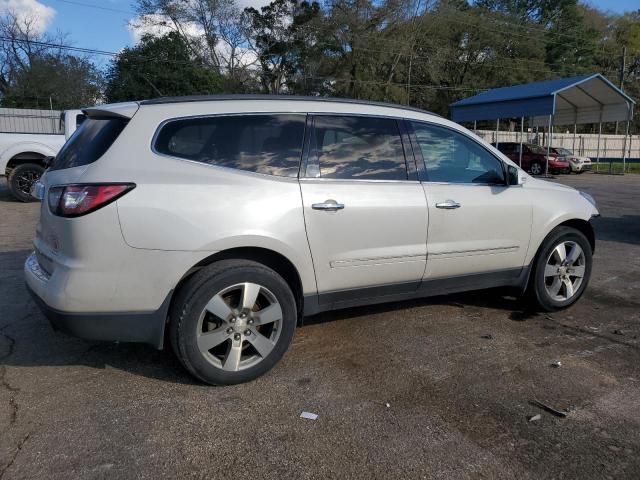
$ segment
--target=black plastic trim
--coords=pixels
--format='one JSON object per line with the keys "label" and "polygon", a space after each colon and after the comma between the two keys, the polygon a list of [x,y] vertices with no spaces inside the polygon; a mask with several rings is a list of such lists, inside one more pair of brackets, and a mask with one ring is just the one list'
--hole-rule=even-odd
{"label": "black plastic trim", "polygon": [[52,308],[27,285],[27,289],[32,296],[38,306],[51,324],[54,330],[63,332],[83,339],[109,341],[132,342],[149,344],[158,349],[163,348],[165,326],[173,290],[169,293],[158,310],[147,312],[121,312],[87,313],[65,312]]}
{"label": "black plastic trim", "polygon": [[515,287],[524,292],[526,288],[530,272],[530,265],[523,268],[506,269],[499,271],[459,276],[377,286],[308,295],[304,297],[304,315],[308,316],[327,311],[345,308],[398,301],[476,290],[498,287]]}

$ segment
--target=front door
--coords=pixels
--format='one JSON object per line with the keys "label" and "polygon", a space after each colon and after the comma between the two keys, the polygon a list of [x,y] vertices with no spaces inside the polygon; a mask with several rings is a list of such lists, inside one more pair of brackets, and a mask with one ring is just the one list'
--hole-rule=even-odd
{"label": "front door", "polygon": [[367,294],[374,296],[411,291],[416,289],[424,273],[426,257],[427,218],[428,212],[423,188],[412,170],[408,170],[398,123],[395,119],[361,116],[314,115],[306,173],[300,181],[308,239],[314,264],[321,303],[336,301],[341,295],[321,295],[330,292],[354,293],[361,297],[367,293],[354,291],[364,287],[372,287]]}
{"label": "front door", "polygon": [[482,145],[468,136],[449,128],[421,122],[412,122],[414,138],[418,145],[417,152],[424,162],[421,175],[429,209],[429,220],[427,249],[428,255],[425,279],[459,276],[473,274],[494,274],[502,278],[511,276],[516,277],[521,272],[529,244],[532,219],[532,207],[521,186],[506,186],[503,162]]}

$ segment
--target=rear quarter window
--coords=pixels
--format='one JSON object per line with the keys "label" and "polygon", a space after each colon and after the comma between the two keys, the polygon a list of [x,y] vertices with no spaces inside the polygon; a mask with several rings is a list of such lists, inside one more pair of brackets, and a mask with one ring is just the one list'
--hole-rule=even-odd
{"label": "rear quarter window", "polygon": [[86,165],[94,162],[100,158],[109,148],[115,141],[128,123],[128,119],[117,118],[95,119],[87,118],[74,133],[65,144],[56,156],[49,170],[56,170],[69,168]]}
{"label": "rear quarter window", "polygon": [[306,116],[301,114],[269,114],[267,115],[247,115],[200,117],[171,120],[164,124],[156,136],[153,147],[157,153],[218,166],[263,174],[288,177],[297,177],[301,158]]}

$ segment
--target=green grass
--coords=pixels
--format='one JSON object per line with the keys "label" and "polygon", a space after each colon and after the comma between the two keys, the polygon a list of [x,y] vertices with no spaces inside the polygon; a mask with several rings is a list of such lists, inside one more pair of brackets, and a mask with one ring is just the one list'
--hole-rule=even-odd
{"label": "green grass", "polygon": [[[629,173],[640,174],[640,163],[627,163],[625,169],[625,173]],[[596,164],[594,161],[592,168],[594,172],[599,171],[601,173],[609,173],[609,162],[601,162],[598,170],[596,168]],[[611,168],[613,173],[622,173],[622,162],[611,162]]]}

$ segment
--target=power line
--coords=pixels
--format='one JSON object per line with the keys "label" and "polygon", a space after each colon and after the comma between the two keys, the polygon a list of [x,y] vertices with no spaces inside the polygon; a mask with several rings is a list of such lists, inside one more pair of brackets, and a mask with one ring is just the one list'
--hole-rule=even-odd
{"label": "power line", "polygon": [[122,13],[133,15],[138,15],[132,11],[113,8],[90,4],[76,1],[68,0],[55,0],[58,2],[89,8],[99,9],[100,10],[113,12]]}
{"label": "power line", "polygon": [[[17,39],[4,36],[0,36],[0,40],[9,42],[28,43],[55,49],[66,50],[81,53],[114,57],[120,56],[120,52],[114,52],[90,48],[80,47],[33,40]],[[445,61],[451,59],[441,54],[427,55],[423,55],[394,51],[384,50],[358,46],[358,49],[382,54],[397,55],[423,60],[416,62],[424,64],[434,60]],[[490,63],[474,63],[470,68],[484,68],[495,69],[497,68],[528,73],[533,72],[549,75],[553,73],[550,69],[537,69],[525,66],[497,65]],[[137,55],[136,61],[148,61],[159,62],[177,65],[183,65],[192,64],[191,60],[178,61],[178,60],[160,59],[156,57],[149,57],[141,55]],[[505,59],[512,62],[518,61],[521,59],[502,56],[492,56],[491,60]],[[333,45],[330,43],[320,42],[315,45]]]}
{"label": "power line", "polygon": [[[482,24],[482,22],[489,22],[502,27],[515,27],[546,36],[562,37],[577,41],[586,41],[588,37],[581,35],[550,31],[543,26],[536,26],[524,23],[515,22],[504,19],[491,18],[490,15],[486,15],[482,13],[476,16],[467,12],[454,8],[448,5],[440,5],[437,10],[425,10],[421,15],[413,15],[411,19],[424,17],[425,15],[451,17],[457,15],[465,16],[474,20],[481,20],[478,22],[466,22],[457,18],[449,18],[450,21],[471,27],[485,30],[505,36],[519,37],[527,39],[531,39],[531,34],[522,33],[518,33],[512,29],[506,29],[496,30],[488,26]],[[83,7],[128,14],[138,16],[139,12],[100,6],[73,0],[56,0],[56,1]],[[405,44],[400,40],[384,39],[369,33],[363,33],[358,36],[364,38],[372,37],[384,43]],[[526,60],[532,63],[542,64],[545,61]],[[308,25],[307,28],[319,30],[322,28]],[[566,64],[557,63],[559,64],[548,64],[546,65],[563,66]]]}

